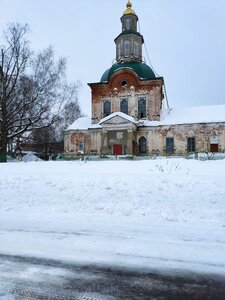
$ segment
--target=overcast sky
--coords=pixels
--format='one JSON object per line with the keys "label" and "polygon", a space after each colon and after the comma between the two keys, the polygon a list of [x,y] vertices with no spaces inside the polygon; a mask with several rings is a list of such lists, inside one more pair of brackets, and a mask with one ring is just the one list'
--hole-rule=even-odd
{"label": "overcast sky", "polygon": [[[225,0],[132,0],[133,8],[138,16],[141,30],[153,66],[159,75],[164,77],[170,106],[175,107],[221,104],[225,104]],[[50,45],[54,47],[56,55],[66,57],[68,64],[68,81],[75,81],[80,80],[82,84],[79,95],[81,107],[85,114],[90,114],[91,94],[87,82],[99,82],[102,74],[110,67],[115,56],[115,48],[114,39],[121,31],[120,18],[126,7],[126,0],[0,0],[0,32],[2,33],[8,22],[29,23],[31,30],[29,37],[32,43],[32,48],[38,50],[45,48]],[[144,55],[148,64],[147,56],[144,49]]]}

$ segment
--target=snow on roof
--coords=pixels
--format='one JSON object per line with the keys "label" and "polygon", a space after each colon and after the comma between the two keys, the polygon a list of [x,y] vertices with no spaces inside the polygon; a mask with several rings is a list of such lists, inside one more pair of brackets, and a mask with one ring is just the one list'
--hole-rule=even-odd
{"label": "snow on roof", "polygon": [[115,112],[107,116],[100,120],[99,124],[101,124],[113,118],[114,117],[118,116],[131,122],[137,124],[136,120],[132,117],[124,113],[120,112]]}
{"label": "snow on roof", "polygon": [[139,126],[156,126],[165,125],[188,124],[208,123],[221,122],[225,122],[225,105],[213,105],[209,106],[190,107],[175,109],[161,110],[161,121],[154,121],[140,120],[138,123]]}
{"label": "snow on roof", "polygon": [[91,122],[91,118],[88,116],[84,116],[86,117],[81,117],[79,118],[72,124],[66,129],[66,131],[75,130],[84,130],[97,128],[101,128],[102,127],[98,125],[100,124],[92,124]]}
{"label": "snow on roof", "polygon": [[139,120],[138,122],[132,117],[128,115],[121,112],[115,112],[104,118],[100,120],[98,124],[91,124],[91,118],[86,116],[78,119],[71,125],[65,131],[74,130],[85,130],[90,129],[103,128],[99,125],[113,118],[114,117],[118,116],[140,126],[160,126],[165,125],[188,124],[210,123],[221,122],[225,122],[225,105],[212,105],[210,106],[201,106],[173,109],[161,110],[161,121],[157,121]]}

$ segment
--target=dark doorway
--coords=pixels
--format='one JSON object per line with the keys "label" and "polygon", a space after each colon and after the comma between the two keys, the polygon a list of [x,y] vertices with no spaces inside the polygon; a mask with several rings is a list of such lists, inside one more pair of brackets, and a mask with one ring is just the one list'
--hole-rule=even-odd
{"label": "dark doorway", "polygon": [[132,147],[132,154],[135,155],[137,154],[137,143],[134,141],[133,140]]}

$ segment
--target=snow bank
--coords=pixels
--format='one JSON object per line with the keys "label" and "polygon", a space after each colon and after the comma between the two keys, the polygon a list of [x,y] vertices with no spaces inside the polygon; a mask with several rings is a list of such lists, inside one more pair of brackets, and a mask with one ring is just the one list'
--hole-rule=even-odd
{"label": "snow bank", "polygon": [[26,154],[22,157],[22,160],[23,162],[42,161],[41,159],[36,156],[36,155],[31,152],[30,152]]}
{"label": "snow bank", "polygon": [[[36,256],[61,259],[75,262],[98,263],[135,266],[140,267],[162,269],[182,269],[206,272],[215,272],[225,273],[225,168],[225,160],[215,161],[202,161],[179,159],[157,159],[145,161],[90,161],[86,163],[78,161],[68,162],[49,162],[9,163],[0,165],[0,232],[1,236],[0,253]],[[16,241],[16,249],[10,246]]]}

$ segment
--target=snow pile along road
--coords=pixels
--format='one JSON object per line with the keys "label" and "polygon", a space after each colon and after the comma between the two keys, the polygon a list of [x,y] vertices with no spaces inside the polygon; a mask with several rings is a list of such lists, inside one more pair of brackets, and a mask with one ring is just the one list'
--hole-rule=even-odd
{"label": "snow pile along road", "polygon": [[202,161],[179,159],[158,159],[138,161],[90,161],[86,163],[78,161],[72,162],[45,162],[9,163],[0,165],[0,232],[1,238],[0,253],[53,258],[76,263],[93,263],[162,269],[185,270],[220,273],[225,273],[225,160],[209,161]]}

